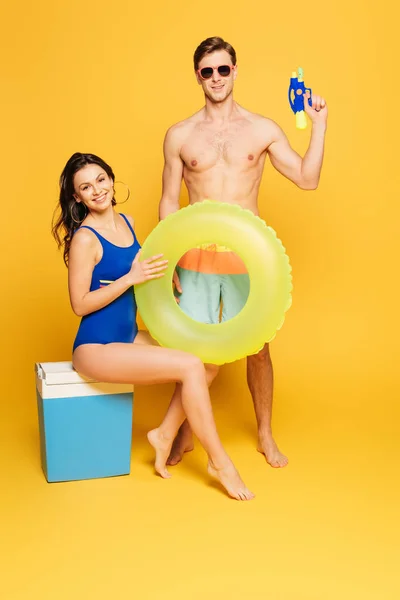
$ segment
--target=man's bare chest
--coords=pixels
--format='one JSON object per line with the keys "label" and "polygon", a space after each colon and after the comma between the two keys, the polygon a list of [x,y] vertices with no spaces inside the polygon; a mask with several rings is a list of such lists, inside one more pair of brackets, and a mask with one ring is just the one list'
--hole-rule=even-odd
{"label": "man's bare chest", "polygon": [[197,171],[207,169],[215,165],[222,164],[233,166],[246,166],[255,165],[260,157],[264,149],[254,133],[247,128],[239,127],[222,129],[214,131],[206,128],[198,127],[187,139],[181,149],[181,156],[187,168],[192,169]]}

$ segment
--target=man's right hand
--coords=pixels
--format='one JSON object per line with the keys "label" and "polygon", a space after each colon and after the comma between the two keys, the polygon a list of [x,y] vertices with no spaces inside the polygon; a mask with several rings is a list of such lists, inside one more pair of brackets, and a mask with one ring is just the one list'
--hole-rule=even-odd
{"label": "man's right hand", "polygon": [[[175,269],[173,276],[173,286],[180,295],[182,293],[182,289],[180,283],[180,279]],[[179,298],[175,296],[175,298],[178,304],[180,302]]]}

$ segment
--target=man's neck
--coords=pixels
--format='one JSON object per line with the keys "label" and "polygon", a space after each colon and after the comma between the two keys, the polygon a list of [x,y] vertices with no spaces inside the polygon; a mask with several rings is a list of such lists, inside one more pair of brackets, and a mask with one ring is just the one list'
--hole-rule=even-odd
{"label": "man's neck", "polygon": [[233,98],[233,94],[231,94],[222,102],[216,103],[211,101],[208,97],[205,97],[205,116],[206,120],[217,122],[223,122],[231,119],[233,115],[237,112],[237,105]]}

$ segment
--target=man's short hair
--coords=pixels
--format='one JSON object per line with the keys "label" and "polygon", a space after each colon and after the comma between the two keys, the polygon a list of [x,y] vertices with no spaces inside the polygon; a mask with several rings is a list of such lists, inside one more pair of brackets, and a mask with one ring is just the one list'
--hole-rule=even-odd
{"label": "man's short hair", "polygon": [[197,72],[200,61],[207,55],[220,50],[224,50],[228,52],[231,58],[233,65],[236,65],[236,53],[233,47],[227,42],[220,37],[210,37],[201,42],[195,51],[194,56],[194,68]]}

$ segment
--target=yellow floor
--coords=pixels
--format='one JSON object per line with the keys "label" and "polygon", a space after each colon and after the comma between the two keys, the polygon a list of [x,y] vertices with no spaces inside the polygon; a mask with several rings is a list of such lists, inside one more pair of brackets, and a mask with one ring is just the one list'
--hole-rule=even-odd
{"label": "yellow floor", "polygon": [[[229,499],[217,485],[210,482],[205,470],[205,456],[199,445],[183,464],[173,469],[173,478],[167,482],[155,476],[151,468],[152,454],[144,435],[163,413],[171,387],[137,389],[131,475],[126,477],[48,485],[40,469],[35,397],[13,397],[2,420],[1,561],[1,600],[124,599],[217,599],[246,598],[279,600],[400,599],[399,572],[399,453],[397,425],[386,413],[364,414],[362,410],[345,411],[344,397],[335,389],[299,379],[299,397],[287,397],[283,381],[277,388],[274,432],[290,458],[290,465],[281,471],[268,468],[262,456],[255,451],[255,430],[251,401],[245,386],[234,393],[229,388],[229,369],[244,368],[242,364],[227,367],[213,389],[215,410],[223,440],[250,488],[256,493],[256,500],[244,504]],[[337,411],[335,397],[342,408]]]}

